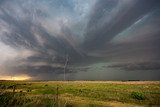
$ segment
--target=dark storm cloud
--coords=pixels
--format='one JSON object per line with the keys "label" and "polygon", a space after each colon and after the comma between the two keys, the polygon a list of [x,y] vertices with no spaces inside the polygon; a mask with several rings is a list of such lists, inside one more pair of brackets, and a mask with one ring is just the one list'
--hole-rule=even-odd
{"label": "dark storm cloud", "polygon": [[[159,63],[154,63],[160,61],[160,35],[160,0],[89,0],[85,1],[79,0],[40,0],[28,0],[24,1],[20,0],[0,0],[0,54],[1,58],[0,61],[1,75],[26,74],[37,79],[63,79],[64,67],[67,54],[69,57],[69,61],[66,73],[68,77],[73,79],[80,78],[78,75],[82,72],[81,77],[85,76],[86,71],[91,71],[95,64],[104,63],[121,62],[120,64],[107,66],[105,70],[112,68],[119,68],[127,70],[159,70]],[[94,70],[92,75],[96,75]],[[146,63],[138,63],[140,62],[148,62]],[[92,77],[88,77],[89,80]]]}
{"label": "dark storm cloud", "polygon": [[[124,30],[128,27],[129,27],[136,21],[141,18],[146,14],[148,13],[154,8],[159,5],[160,2],[156,0],[151,1],[141,0],[142,1],[136,0],[124,0],[115,2],[114,0],[113,1],[109,0],[99,0],[95,5],[93,8],[92,13],[89,20],[88,27],[86,33],[86,38],[84,44],[83,44],[87,51],[88,50],[94,49],[101,47],[108,42],[118,34]],[[109,8],[107,7],[111,7],[111,9]],[[108,6],[109,4],[111,6]],[[106,5],[107,3],[108,5]]]}
{"label": "dark storm cloud", "polygon": [[[38,51],[45,52],[47,55],[46,50],[52,49],[50,50],[54,50],[59,53],[64,53],[64,51],[68,51],[65,49],[68,48],[71,50],[69,51],[74,51],[73,48],[70,43],[72,42],[68,42],[65,38],[54,37],[54,35],[48,33],[40,24],[36,24],[32,22],[33,19],[31,10],[25,10],[24,8],[25,11],[21,10],[25,13],[26,12],[29,14],[27,20],[20,20],[15,18],[11,13],[7,13],[7,10],[6,10],[2,8],[1,10],[3,14],[1,17],[2,20],[6,22],[11,26],[15,27],[13,32],[11,32],[11,34],[7,35],[9,34],[4,35],[1,37],[2,41],[8,44],[13,47],[23,47]],[[41,42],[41,38],[43,43],[43,40],[46,41],[43,45],[44,46],[39,46],[42,44],[38,43]],[[38,32],[38,34],[34,34],[34,33]],[[66,35],[67,33],[69,31],[66,31]],[[69,39],[70,39],[70,37],[66,37]],[[40,10],[35,10],[38,11],[42,11]],[[36,17],[40,17],[39,15]],[[12,10],[8,10],[11,11],[12,13]],[[36,15],[38,14],[36,13],[35,13]]]}
{"label": "dark storm cloud", "polygon": [[147,14],[142,18],[137,21],[125,30],[117,35],[108,43],[103,45],[103,47],[97,48],[96,49],[96,50],[90,52],[89,54],[92,55],[100,57],[107,57],[108,60],[115,60],[119,61],[126,60],[124,61],[147,60],[158,60],[160,59],[159,54],[160,53],[159,49],[160,43],[159,45],[160,35],[159,37],[160,31],[160,13],[160,9],[158,8],[154,9],[150,12]]}
{"label": "dark storm cloud", "polygon": [[160,62],[138,62],[134,63],[122,63],[109,65],[108,67],[120,69],[129,71],[133,71],[142,70],[140,71],[149,70],[160,70]]}

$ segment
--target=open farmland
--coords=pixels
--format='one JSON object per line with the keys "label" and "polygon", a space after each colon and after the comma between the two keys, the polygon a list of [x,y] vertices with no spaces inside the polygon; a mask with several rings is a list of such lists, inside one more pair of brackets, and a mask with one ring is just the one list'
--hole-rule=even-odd
{"label": "open farmland", "polygon": [[160,82],[156,81],[155,82],[149,81],[137,81],[139,82],[133,81],[128,82],[114,81],[65,81],[67,82],[59,81],[1,81],[0,84],[1,89],[0,98],[0,103],[1,107],[33,107],[37,106],[52,107],[104,107],[112,106],[110,107],[125,106],[129,107],[132,106],[160,106]]}

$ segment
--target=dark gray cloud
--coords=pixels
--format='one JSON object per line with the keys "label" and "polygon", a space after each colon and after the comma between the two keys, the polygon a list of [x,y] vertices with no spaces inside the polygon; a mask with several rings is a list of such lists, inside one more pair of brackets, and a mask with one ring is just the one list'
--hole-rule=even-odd
{"label": "dark gray cloud", "polygon": [[[155,0],[151,1],[142,0],[140,1],[136,0],[132,0],[126,1],[127,0],[117,1],[116,2],[113,0],[114,1],[108,0],[99,0],[95,5],[93,8],[93,11],[90,17],[87,30],[86,33],[86,38],[84,44],[83,44],[87,51],[88,50],[94,49],[101,47],[112,39],[121,32],[132,25],[133,24],[139,19],[143,17],[143,16],[147,14],[155,8],[159,6],[159,1]],[[107,6],[109,5],[112,7],[110,10],[109,6]],[[106,5],[104,4],[109,4],[107,5]]]}
{"label": "dark gray cloud", "polygon": [[[147,69],[147,72],[152,70],[157,73],[159,69],[160,53],[160,1],[158,0],[89,0],[85,1],[79,0],[71,0],[67,1],[61,0],[29,0],[25,1],[19,0],[0,0],[0,57],[1,55],[0,64],[0,69],[1,67],[0,75],[4,76],[9,75],[27,74],[34,79],[63,79],[64,67],[66,56],[69,55],[69,61],[66,73],[67,79],[97,79],[102,80],[109,78],[113,80],[119,78],[118,76],[114,76],[111,74],[116,74],[117,67],[118,68],[128,71],[142,70],[141,76]],[[122,72],[120,79],[128,79],[130,78],[129,74]],[[104,73],[109,70],[110,70],[114,73],[109,73],[112,77],[104,77]],[[144,78],[147,79],[157,79],[156,74],[151,77]],[[95,76],[99,73],[96,71],[100,71],[100,79]],[[104,63],[105,69],[100,63]],[[85,76],[89,74],[88,78]]]}
{"label": "dark gray cloud", "polygon": [[130,71],[134,71],[141,70],[139,71],[150,70],[159,70],[160,72],[160,62],[134,62],[136,63],[132,62],[134,63],[123,63],[113,64],[106,67],[108,67],[120,69]]}

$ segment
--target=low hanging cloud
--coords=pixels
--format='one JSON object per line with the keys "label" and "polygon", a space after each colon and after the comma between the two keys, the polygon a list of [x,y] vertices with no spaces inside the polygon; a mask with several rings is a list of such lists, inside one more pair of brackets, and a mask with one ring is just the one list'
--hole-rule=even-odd
{"label": "low hanging cloud", "polygon": [[130,71],[136,71],[141,70],[139,71],[150,70],[159,70],[160,72],[160,62],[134,62],[136,63],[132,62],[134,63],[120,63],[109,65],[108,67],[120,69]]}
{"label": "low hanging cloud", "polygon": [[[118,65],[112,65],[105,69],[116,68],[123,68],[126,70],[136,70],[134,69],[142,70],[159,70],[159,68],[157,69],[158,63],[151,63],[160,61],[159,53],[160,55],[160,42],[159,44],[160,36],[160,0],[148,0],[150,1],[142,0],[88,0],[84,1],[80,0],[71,0],[67,1],[61,0],[29,0],[25,1],[17,0],[0,0],[0,57],[1,55],[0,64],[0,69],[1,67],[0,75],[13,75],[26,74],[35,79],[63,79],[64,67],[67,54],[69,57],[69,61],[66,73],[70,79],[76,79],[76,74],[81,73],[85,73],[91,70],[92,66],[101,62],[105,63],[122,62],[126,62]],[[145,64],[139,63],[139,61],[149,63]],[[135,66],[130,62],[135,62]],[[83,80],[83,75],[80,76]]]}

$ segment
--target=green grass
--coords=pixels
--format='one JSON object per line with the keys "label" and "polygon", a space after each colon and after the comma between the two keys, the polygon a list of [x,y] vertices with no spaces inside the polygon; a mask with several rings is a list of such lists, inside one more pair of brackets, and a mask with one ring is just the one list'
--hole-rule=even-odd
{"label": "green grass", "polygon": [[139,92],[132,92],[131,94],[132,98],[139,100],[145,100],[146,98],[147,97],[143,94],[145,93]]}
{"label": "green grass", "polygon": [[[22,107],[35,107],[39,105],[43,105],[45,107],[55,107],[59,105],[59,107],[79,107],[81,104],[85,107],[95,107],[100,106],[100,103],[94,103],[97,101],[106,102],[110,102],[115,101],[125,103],[140,105],[160,105],[160,84],[117,84],[101,82],[48,82],[38,82],[10,81],[1,81],[0,84],[0,93],[4,93],[0,95],[0,107],[6,107],[7,105],[11,106]],[[13,85],[16,85],[16,92],[14,96],[13,97],[12,88]],[[57,86],[58,88],[58,101],[57,98]],[[80,99],[76,101],[76,98]],[[82,99],[82,103],[81,102]]]}

